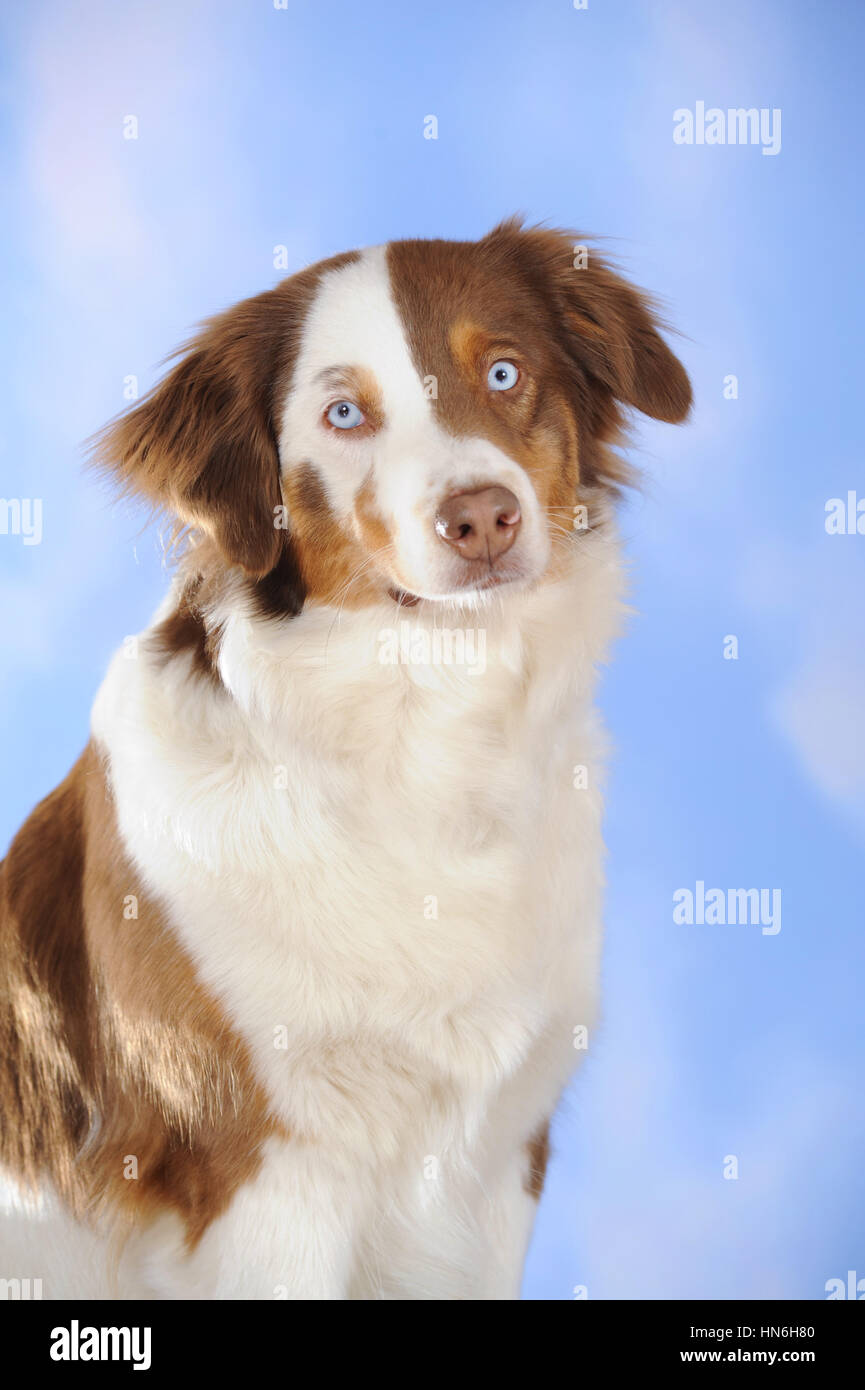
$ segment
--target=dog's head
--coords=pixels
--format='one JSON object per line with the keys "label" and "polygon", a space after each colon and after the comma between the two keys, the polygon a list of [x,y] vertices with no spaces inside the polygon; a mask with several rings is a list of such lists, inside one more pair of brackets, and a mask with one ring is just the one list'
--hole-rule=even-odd
{"label": "dog's head", "polygon": [[306,599],[351,606],[384,600],[474,602],[487,590],[526,587],[555,572],[564,544],[579,543],[574,529],[576,510],[585,506],[590,527],[594,503],[625,477],[614,451],[625,406],[670,423],[684,419],[691,401],[687,373],[659,335],[650,302],[568,234],[507,222],[478,242],[406,241],[325,261],[211,320],[159,387],[100,437],[99,456],[125,484],[206,537],[226,565],[240,568],[270,612],[297,613]]}

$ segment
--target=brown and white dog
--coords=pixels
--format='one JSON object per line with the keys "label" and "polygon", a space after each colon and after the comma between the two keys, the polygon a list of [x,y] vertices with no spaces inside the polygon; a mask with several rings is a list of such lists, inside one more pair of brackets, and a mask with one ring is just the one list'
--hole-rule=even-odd
{"label": "brown and white dog", "polygon": [[548,1120],[578,1057],[573,1034],[596,1018],[602,879],[599,778],[603,739],[593,707],[595,671],[617,626],[622,575],[611,504],[627,473],[615,446],[626,406],[675,423],[690,409],[688,376],[659,335],[648,300],[592,254],[584,265],[567,234],[506,222],[477,243],[411,240],[328,259],[210,321],[159,387],[100,437],[98,458],[127,488],[174,517],[185,538],[172,591],[150,628],[116,655],[94,705],[91,741],[71,773],[22,826],[0,871],[0,1151],[9,1197],[0,1240],[0,1278],[41,1277],[45,1298],[514,1299],[545,1169]]}

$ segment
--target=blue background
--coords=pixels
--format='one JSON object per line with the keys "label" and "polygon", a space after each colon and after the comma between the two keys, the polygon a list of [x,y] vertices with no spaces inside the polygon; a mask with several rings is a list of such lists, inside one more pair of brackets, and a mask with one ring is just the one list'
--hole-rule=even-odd
{"label": "blue background", "polygon": [[[696,390],[696,414],[684,430],[642,422],[634,455],[647,483],[624,511],[636,614],[605,681],[602,702],[616,742],[607,821],[610,878],[603,1023],[555,1124],[555,1153],[525,1278],[526,1297],[567,1300],[583,1285],[591,1298],[824,1297],[825,1280],[865,1271],[862,902],[865,789],[863,606],[865,537],[825,534],[825,501],[864,486],[861,437],[863,193],[858,153],[864,8],[853,0],[706,4],[552,0],[365,4],[304,0],[131,5],[62,2],[8,13],[0,87],[8,210],[0,226],[4,305],[0,495],[44,499],[42,545],[0,535],[3,767],[0,836],[4,846],[30,807],[60,779],[86,740],[90,703],[112,649],[145,624],[165,585],[158,536],[81,472],[81,442],[122,406],[124,377],[149,387],[163,358],[203,316],[275,282],[274,247],[285,246],[290,270],[342,249],[408,235],[474,237],[513,211],[606,237],[629,275],[664,298]],[[671,894],[701,879],[709,886],[781,888],[782,932],[771,938],[752,926],[676,926]],[[672,111],[696,104],[782,109],[782,150],[774,158],[751,146],[676,146]],[[725,636],[739,638],[739,660],[723,660]],[[125,116],[138,116],[139,139],[123,139]],[[739,1178],[724,1180],[725,1155],[738,1157]],[[438,140],[422,138],[428,114],[439,118]],[[722,395],[728,373],[739,377],[738,400]]]}

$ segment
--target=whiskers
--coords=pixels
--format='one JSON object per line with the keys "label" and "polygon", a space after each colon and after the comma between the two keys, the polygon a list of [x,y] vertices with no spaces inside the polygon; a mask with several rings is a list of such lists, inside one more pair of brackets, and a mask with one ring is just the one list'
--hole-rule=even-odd
{"label": "whiskers", "polygon": [[360,580],[375,564],[379,557],[394,550],[393,543],[388,543],[373,552],[351,573],[349,577],[336,593],[333,601],[339,605],[327,633],[324,658],[326,664],[330,640],[335,626],[341,621],[343,610],[352,590]]}

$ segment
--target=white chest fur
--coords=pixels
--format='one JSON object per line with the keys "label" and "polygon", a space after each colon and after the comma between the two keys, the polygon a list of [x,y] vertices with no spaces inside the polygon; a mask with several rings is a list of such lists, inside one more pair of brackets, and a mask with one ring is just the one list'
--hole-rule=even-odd
{"label": "white chest fur", "polygon": [[108,754],[122,837],[148,888],[163,900],[180,940],[246,1040],[274,1106],[294,1134],[339,1145],[349,1157],[385,1162],[442,1124],[470,1143],[495,1097],[553,1037],[554,1072],[538,1090],[539,1115],[552,1103],[573,1062],[572,1027],[592,1021],[598,956],[601,861],[599,774],[602,749],[591,701],[595,669],[616,624],[619,585],[615,543],[590,538],[570,580],[510,599],[506,615],[491,609],[461,620],[484,632],[484,670],[410,660],[386,664],[386,631],[405,621],[432,627],[391,607],[346,614],[315,608],[285,624],[266,624],[228,610],[219,667],[231,697],[192,678],[184,659],[160,668],[149,656],[116,657],[95,705],[93,733]]}

